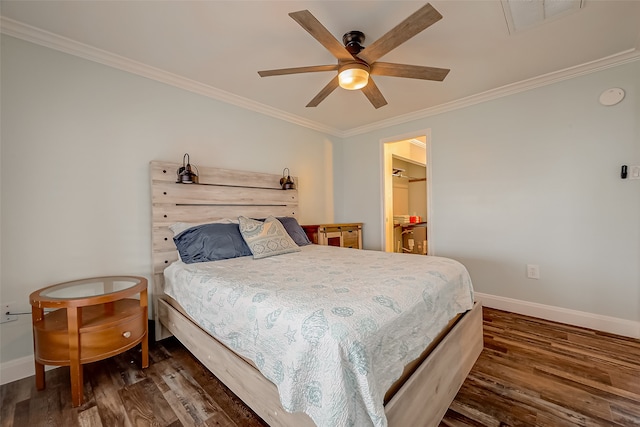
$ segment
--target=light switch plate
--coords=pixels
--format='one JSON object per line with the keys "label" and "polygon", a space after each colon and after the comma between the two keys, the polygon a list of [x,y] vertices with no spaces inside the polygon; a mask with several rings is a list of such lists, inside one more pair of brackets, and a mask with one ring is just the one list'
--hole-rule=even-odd
{"label": "light switch plate", "polygon": [[629,171],[628,175],[629,179],[640,179],[640,165],[632,165],[628,167]]}

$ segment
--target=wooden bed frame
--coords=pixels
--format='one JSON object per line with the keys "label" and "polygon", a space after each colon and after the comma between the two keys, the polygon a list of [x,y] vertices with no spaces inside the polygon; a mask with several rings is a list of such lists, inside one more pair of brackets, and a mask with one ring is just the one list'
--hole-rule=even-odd
{"label": "wooden bed frame", "polygon": [[[230,350],[198,326],[164,294],[164,268],[179,258],[173,242],[173,234],[167,226],[177,222],[199,223],[242,215],[249,217],[284,216],[298,217],[298,190],[280,190],[280,175],[237,171],[198,166],[199,184],[177,184],[176,180],[179,163],[152,161],[150,165],[152,214],[153,307],[157,340],[173,335],[219,379],[266,422],[271,426],[301,427],[315,425],[305,413],[288,413],[282,408],[275,385],[268,380],[250,363]],[[437,426],[440,422],[483,348],[481,304],[475,303],[473,309],[462,315],[442,337],[424,360],[384,406],[389,426]]]}

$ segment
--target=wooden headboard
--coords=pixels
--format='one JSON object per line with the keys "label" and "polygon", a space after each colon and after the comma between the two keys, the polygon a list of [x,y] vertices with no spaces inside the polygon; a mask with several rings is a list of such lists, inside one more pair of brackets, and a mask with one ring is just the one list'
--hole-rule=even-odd
{"label": "wooden headboard", "polygon": [[178,254],[173,241],[173,234],[168,227],[172,224],[178,222],[200,223],[225,218],[235,219],[241,215],[254,218],[263,218],[270,215],[298,217],[298,190],[282,190],[279,182],[282,175],[220,169],[196,165],[199,179],[199,184],[184,184],[176,183],[178,169],[183,163],[150,161],[152,231],[153,305],[154,317],[156,321],[156,339],[163,338],[160,325],[155,314],[157,309],[157,299],[163,295],[164,278],[163,271],[169,264],[178,259]]}

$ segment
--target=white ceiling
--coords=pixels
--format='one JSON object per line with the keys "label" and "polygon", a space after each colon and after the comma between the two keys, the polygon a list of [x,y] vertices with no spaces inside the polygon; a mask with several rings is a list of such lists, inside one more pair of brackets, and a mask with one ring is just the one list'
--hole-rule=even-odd
{"label": "white ceiling", "polygon": [[403,1],[29,1],[1,1],[2,32],[82,56],[327,132],[342,136],[364,129],[405,120],[578,74],[588,70],[636,59],[640,56],[640,1],[585,0],[583,8],[573,13],[510,35],[501,2],[497,0],[433,0],[432,4],[444,18],[384,56],[381,61],[452,69],[443,82],[436,82],[379,76],[373,77],[389,104],[376,110],[360,91],[337,89],[316,108],[304,107],[336,73],[324,72],[261,78],[256,71],[271,69],[336,63],[336,59],[289,16],[289,12],[308,9],[339,41],[348,30],[360,30],[366,34],[365,48],[427,2]]}

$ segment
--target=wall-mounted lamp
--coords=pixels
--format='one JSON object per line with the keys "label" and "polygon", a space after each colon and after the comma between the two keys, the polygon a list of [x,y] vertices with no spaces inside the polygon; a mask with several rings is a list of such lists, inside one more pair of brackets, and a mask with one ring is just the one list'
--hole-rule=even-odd
{"label": "wall-mounted lamp", "polygon": [[[192,171],[192,167],[189,162],[189,156],[187,152],[183,157],[183,166],[177,169],[177,183],[190,184],[194,183],[198,184],[198,175]],[[194,165],[193,167],[197,170],[197,167]]]}
{"label": "wall-mounted lamp", "polygon": [[[283,176],[280,180],[280,184],[283,190],[286,190],[295,189],[295,184],[293,180],[290,176],[289,168],[285,168],[283,171]],[[286,178],[285,175],[285,170],[286,172]]]}

